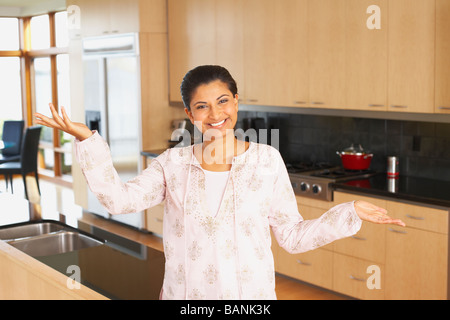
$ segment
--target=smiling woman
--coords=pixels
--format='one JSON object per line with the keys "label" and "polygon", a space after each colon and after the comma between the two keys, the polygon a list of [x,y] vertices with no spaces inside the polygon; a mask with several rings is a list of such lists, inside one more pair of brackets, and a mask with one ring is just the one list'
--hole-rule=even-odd
{"label": "smiling woman", "polygon": [[[181,86],[186,112],[191,120],[204,135],[214,130],[213,139],[191,146],[169,149],[152,161],[147,169],[138,176],[125,183],[121,181],[114,167],[108,145],[98,132],[91,132],[85,124],[71,122],[63,108],[61,117],[51,104],[52,119],[37,113],[37,123],[62,130],[77,137],[75,148],[80,166],[91,190],[110,213],[119,214],[141,211],[164,202],[163,231],[165,262],[165,272],[161,299],[276,299],[274,263],[271,247],[271,229],[279,245],[291,253],[299,253],[314,249],[339,239],[353,235],[360,229],[363,220],[379,223],[404,224],[399,220],[391,219],[384,209],[363,201],[349,202],[335,206],[315,220],[304,220],[300,214],[286,167],[278,150],[268,145],[242,141],[235,138],[233,132],[238,110],[237,91],[224,68],[216,66],[203,66],[190,71],[185,77]],[[211,163],[204,161],[203,156],[212,145]],[[225,76],[223,81],[218,75]]]}

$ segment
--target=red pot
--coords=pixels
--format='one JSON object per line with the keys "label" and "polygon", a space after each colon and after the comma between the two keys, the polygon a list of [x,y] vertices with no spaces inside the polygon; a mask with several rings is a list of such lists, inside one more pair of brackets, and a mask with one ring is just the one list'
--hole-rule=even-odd
{"label": "red pot", "polygon": [[369,154],[364,152],[360,145],[358,150],[353,147],[353,145],[349,148],[348,148],[341,152],[336,152],[341,158],[342,164],[344,169],[351,170],[365,170],[369,169],[373,155],[374,154]]}

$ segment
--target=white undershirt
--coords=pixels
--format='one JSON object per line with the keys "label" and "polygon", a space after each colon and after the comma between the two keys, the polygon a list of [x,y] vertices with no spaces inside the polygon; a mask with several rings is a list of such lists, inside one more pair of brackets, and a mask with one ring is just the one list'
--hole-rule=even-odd
{"label": "white undershirt", "polygon": [[223,195],[225,190],[229,175],[230,171],[226,171],[220,172],[204,170],[205,174],[205,184],[207,203],[210,210],[212,216],[215,216],[218,212]]}

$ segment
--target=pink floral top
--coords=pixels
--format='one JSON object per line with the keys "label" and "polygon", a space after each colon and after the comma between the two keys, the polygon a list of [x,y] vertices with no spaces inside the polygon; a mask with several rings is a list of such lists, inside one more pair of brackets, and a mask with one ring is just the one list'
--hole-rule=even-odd
{"label": "pink floral top", "polygon": [[76,144],[77,158],[91,190],[111,214],[119,214],[141,211],[165,201],[163,224],[163,236],[165,259],[165,272],[162,293],[162,299],[276,299],[275,289],[274,264],[271,248],[271,229],[280,246],[291,253],[299,253],[314,249],[338,239],[353,235],[360,229],[361,221],[356,213],[352,202],[338,205],[314,220],[304,220],[299,213],[296,200],[284,162],[276,149],[265,144],[250,143],[249,149],[233,159],[231,170],[219,210],[214,216],[210,211],[206,199],[208,195],[205,191],[205,174],[193,152],[193,146],[169,149],[151,162],[148,168],[132,180],[125,183],[120,180],[114,168],[107,143],[95,132],[90,138]]}

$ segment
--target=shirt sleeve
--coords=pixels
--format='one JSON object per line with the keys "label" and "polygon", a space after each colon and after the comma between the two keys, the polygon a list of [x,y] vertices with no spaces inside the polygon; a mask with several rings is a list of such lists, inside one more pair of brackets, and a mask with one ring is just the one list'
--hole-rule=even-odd
{"label": "shirt sleeve", "polygon": [[95,131],[92,136],[82,141],[75,140],[75,149],[77,160],[84,175],[90,189],[109,213],[114,214],[132,213],[141,211],[161,203],[165,198],[165,181],[163,169],[157,158],[152,161],[148,167],[139,175],[127,182],[122,181],[113,165],[110,149],[105,140]]}
{"label": "shirt sleeve", "polygon": [[270,211],[269,222],[275,237],[280,246],[290,253],[299,253],[311,250],[327,244],[336,240],[356,234],[360,229],[362,222],[355,210],[353,201],[335,206],[316,219],[308,220],[303,219],[298,210],[296,199],[285,165],[283,161],[279,161],[280,165],[274,186],[272,206]]}

